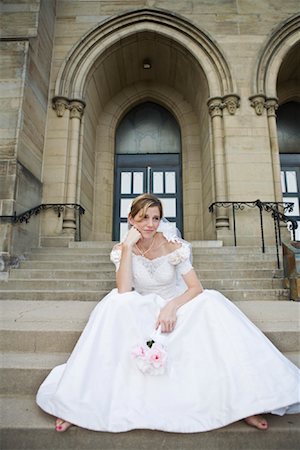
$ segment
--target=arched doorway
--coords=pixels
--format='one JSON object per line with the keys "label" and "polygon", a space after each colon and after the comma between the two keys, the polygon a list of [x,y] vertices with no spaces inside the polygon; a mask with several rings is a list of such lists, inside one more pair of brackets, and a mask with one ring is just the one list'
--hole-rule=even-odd
{"label": "arched doorway", "polygon": [[[115,139],[116,130],[125,113],[142,102],[155,102],[166,107],[176,118],[181,131],[183,195],[184,201],[184,226],[185,238],[190,240],[205,239],[214,239],[221,219],[221,227],[228,228],[228,221],[222,217],[215,219],[207,210],[212,201],[226,198],[226,168],[224,162],[224,140],[218,138],[223,127],[223,109],[236,101],[238,96],[233,93],[234,85],[226,59],[212,39],[185,19],[162,11],[143,9],[114,17],[96,27],[79,42],[61,68],[57,77],[53,105],[58,116],[64,119],[65,158],[65,171],[62,177],[62,185],[66,185],[72,196],[70,200],[79,202],[86,208],[81,223],[81,237],[86,240],[106,240],[112,238],[114,201]],[[61,226],[64,234],[68,232],[65,217]],[[231,108],[228,114],[233,115],[236,108]]]}
{"label": "arched doorway", "polygon": [[138,105],[129,111],[119,124],[116,133],[115,175],[113,235],[113,240],[120,240],[126,231],[127,227],[127,217],[131,201],[135,196],[147,192],[157,195],[162,201],[164,209],[164,215],[182,231],[182,200],[181,139],[179,125],[170,112],[158,104],[151,102],[146,102]]}

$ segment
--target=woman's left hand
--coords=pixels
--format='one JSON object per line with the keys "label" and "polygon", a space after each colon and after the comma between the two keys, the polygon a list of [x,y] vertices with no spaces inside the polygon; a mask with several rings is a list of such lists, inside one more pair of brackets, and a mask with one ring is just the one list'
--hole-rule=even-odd
{"label": "woman's left hand", "polygon": [[158,317],[156,324],[156,330],[160,325],[161,327],[161,332],[165,333],[166,332],[168,333],[173,331],[176,324],[177,319],[176,314],[176,307],[171,304],[173,303],[170,302],[162,308]]}

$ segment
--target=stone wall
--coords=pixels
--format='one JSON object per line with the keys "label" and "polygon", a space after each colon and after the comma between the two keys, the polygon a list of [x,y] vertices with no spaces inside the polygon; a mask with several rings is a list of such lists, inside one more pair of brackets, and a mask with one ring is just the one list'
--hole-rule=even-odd
{"label": "stone wall", "polygon": [[[52,58],[52,50],[55,19],[55,1],[41,0],[42,1],[3,2],[3,31],[1,45],[1,80],[0,85],[1,107],[1,161],[0,214],[5,215],[19,214],[28,209],[38,205],[42,202],[42,175],[44,142],[47,116],[49,83]],[[39,217],[33,217],[30,224],[15,225],[1,224],[1,252],[7,252],[11,257],[21,254],[32,247],[37,246],[39,242]]]}
{"label": "stone wall", "polygon": [[[86,106],[81,120],[76,201],[87,209],[82,219],[82,239],[110,239],[112,226],[114,135],[119,118],[136,102],[148,99],[159,102],[170,109],[181,124],[183,157],[184,214],[186,237],[190,239],[211,239],[217,236],[214,221],[207,208],[220,194],[220,183],[224,183],[223,200],[279,200],[281,195],[278,184],[278,160],[275,123],[266,104],[262,105],[262,114],[258,113],[248,98],[260,92],[255,75],[264,48],[273,31],[299,10],[299,2],[295,0],[268,0],[262,1],[244,0],[129,0],[121,2],[117,0],[25,0],[20,3],[4,1],[5,30],[7,38],[14,37],[21,40],[2,42],[6,70],[2,84],[4,138],[1,146],[3,159],[0,182],[5,181],[0,205],[2,214],[24,204],[16,198],[17,168],[21,164],[32,177],[33,183],[44,183],[36,190],[43,195],[43,203],[65,202],[68,183],[72,124],[70,105],[79,91]],[[57,81],[62,74],[62,67],[91,30],[105,28],[113,16],[121,19],[122,14],[140,10],[142,15],[143,8],[153,11],[166,11],[176,24],[181,22],[195,39],[188,44],[176,40],[156,23],[150,28],[135,28],[127,36],[122,28],[115,33],[113,28],[98,58],[81,61],[82,66],[89,66],[86,79],[81,82],[84,87],[67,100],[68,105],[64,114],[58,116],[52,108],[51,100],[57,93]],[[276,78],[282,59],[296,40],[291,39],[282,50],[276,63],[276,52],[271,52],[268,94],[276,95]],[[248,244],[259,234],[255,214],[250,211],[238,218],[240,228],[244,231],[243,242]],[[42,217],[42,235],[61,235],[63,226],[62,219],[49,212]],[[144,55],[142,49],[158,58],[159,66],[154,67],[153,76],[135,70],[135,62]],[[198,42],[194,25],[219,53],[213,67],[205,62],[206,56]],[[219,95],[220,119],[214,132],[207,101],[215,95]],[[235,113],[230,112],[225,100],[228,92],[236,94],[240,101]],[[231,244],[231,230],[218,230],[218,237]],[[70,85],[66,85],[60,95],[68,97]],[[222,165],[222,180],[215,175]],[[214,152],[216,135],[218,140],[218,153]],[[102,46],[99,30],[97,46]],[[217,84],[221,87],[216,94],[214,89]],[[7,231],[1,230],[3,240]],[[264,77],[262,63],[260,76]],[[272,236],[272,223],[268,233]],[[188,33],[182,33],[182,41]]]}

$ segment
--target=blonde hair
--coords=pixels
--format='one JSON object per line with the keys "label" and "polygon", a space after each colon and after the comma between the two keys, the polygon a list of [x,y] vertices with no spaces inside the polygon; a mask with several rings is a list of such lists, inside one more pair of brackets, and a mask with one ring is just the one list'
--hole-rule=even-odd
{"label": "blonde hair", "polygon": [[133,219],[138,213],[140,219],[144,218],[146,214],[147,209],[150,207],[158,207],[161,219],[163,215],[163,209],[161,201],[155,196],[152,194],[145,193],[147,194],[144,194],[140,195],[133,200],[131,207],[130,214]]}

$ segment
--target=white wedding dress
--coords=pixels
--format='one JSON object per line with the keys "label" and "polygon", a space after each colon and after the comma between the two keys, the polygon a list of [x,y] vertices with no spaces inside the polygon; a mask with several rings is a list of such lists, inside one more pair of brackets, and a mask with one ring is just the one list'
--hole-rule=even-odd
{"label": "white wedding dress", "polygon": [[[115,288],[95,307],[85,328],[67,363],[54,368],[38,390],[37,404],[48,413],[84,428],[101,431],[121,432],[133,429],[151,429],[185,433],[212,430],[257,413],[270,412],[277,414],[300,412],[300,377],[298,368],[285,358],[247,317],[219,292],[212,290],[206,290],[178,310],[176,327],[173,332],[159,335],[157,339],[166,347],[168,356],[166,372],[162,375],[143,374],[137,367],[131,355],[132,348],[152,336],[157,316],[167,301],[178,295],[178,277],[190,271],[189,246],[183,245],[168,255],[150,260],[142,256],[132,255],[134,291],[120,294]],[[120,259],[120,250],[114,249],[110,257],[117,266]]]}

